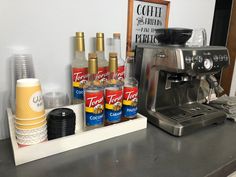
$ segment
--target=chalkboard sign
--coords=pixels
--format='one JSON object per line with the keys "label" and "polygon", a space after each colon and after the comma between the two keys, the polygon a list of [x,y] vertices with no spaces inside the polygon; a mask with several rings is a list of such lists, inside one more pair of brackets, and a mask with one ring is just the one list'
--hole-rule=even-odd
{"label": "chalkboard sign", "polygon": [[129,0],[128,3],[128,17],[127,44],[127,51],[131,51],[134,50],[136,45],[140,43],[156,43],[158,42],[155,36],[155,29],[167,27],[168,25],[169,7],[170,3],[169,1],[157,0]]}

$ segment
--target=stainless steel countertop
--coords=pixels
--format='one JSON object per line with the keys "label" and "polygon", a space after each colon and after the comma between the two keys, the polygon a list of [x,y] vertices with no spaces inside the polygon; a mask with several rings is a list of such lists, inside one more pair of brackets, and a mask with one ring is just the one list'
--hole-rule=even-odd
{"label": "stainless steel countertop", "polygon": [[6,140],[0,141],[0,176],[3,177],[89,177],[177,177],[193,177],[216,176],[222,177],[236,170],[236,124],[227,120],[224,125],[213,126],[206,128],[187,136],[181,137],[174,137],[148,123],[148,129],[139,131],[112,139],[52,156],[39,160],[15,167],[13,159],[12,149],[10,144],[10,140]]}

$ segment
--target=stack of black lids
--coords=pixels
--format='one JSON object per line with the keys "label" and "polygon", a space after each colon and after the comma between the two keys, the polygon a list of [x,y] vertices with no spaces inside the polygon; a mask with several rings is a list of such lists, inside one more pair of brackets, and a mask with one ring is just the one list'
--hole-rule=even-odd
{"label": "stack of black lids", "polygon": [[58,108],[56,109],[55,109],[50,112],[49,113],[47,117],[47,122],[48,136],[48,140],[50,140],[66,136],[71,135],[75,133],[75,126],[76,118],[75,114],[73,110],[68,108]]}

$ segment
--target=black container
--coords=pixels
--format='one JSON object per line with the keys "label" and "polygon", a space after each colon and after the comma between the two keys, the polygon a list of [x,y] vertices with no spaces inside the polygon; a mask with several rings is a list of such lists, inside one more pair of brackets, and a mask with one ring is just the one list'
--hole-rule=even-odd
{"label": "black container", "polygon": [[73,110],[68,108],[58,108],[53,110],[48,114],[47,119],[48,140],[50,140],[66,136],[71,135],[75,133],[75,126],[76,118],[75,114]]}
{"label": "black container", "polygon": [[159,28],[161,29],[156,29],[156,35],[159,43],[163,45],[185,45],[185,44],[190,38],[192,34],[193,29],[181,28]]}

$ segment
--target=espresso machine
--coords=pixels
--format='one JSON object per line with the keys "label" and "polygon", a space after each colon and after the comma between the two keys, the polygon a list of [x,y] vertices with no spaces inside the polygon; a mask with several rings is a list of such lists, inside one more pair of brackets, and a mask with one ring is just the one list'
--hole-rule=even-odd
{"label": "espresso machine", "polygon": [[229,64],[229,57],[228,50],[224,47],[209,46],[203,47],[188,47],[182,44],[174,44],[144,45],[141,44],[136,47],[135,62],[135,76],[139,83],[139,102],[138,106],[139,112],[147,117],[149,122],[175,136],[182,136],[198,130],[199,129],[214,124],[219,124],[224,122],[226,118],[226,114],[223,112],[211,107],[207,103],[206,98],[210,99],[212,93],[219,93],[223,91],[214,75],[218,73]]}

